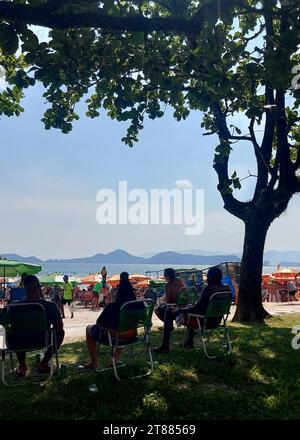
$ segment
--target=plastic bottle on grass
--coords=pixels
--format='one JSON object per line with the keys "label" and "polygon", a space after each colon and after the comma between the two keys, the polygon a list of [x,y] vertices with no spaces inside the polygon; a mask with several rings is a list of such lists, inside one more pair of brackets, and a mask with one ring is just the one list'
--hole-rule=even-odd
{"label": "plastic bottle on grass", "polygon": [[89,391],[93,393],[98,393],[98,388],[96,384],[91,384],[89,387]]}

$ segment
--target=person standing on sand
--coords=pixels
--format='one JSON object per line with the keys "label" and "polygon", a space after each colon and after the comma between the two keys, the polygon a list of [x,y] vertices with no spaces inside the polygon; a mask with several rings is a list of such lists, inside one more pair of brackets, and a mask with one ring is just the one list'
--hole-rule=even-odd
{"label": "person standing on sand", "polygon": [[62,307],[62,318],[66,319],[65,318],[64,309],[64,305],[68,304],[71,314],[71,320],[74,316],[74,314],[72,310],[71,309],[71,305],[73,301],[74,297],[73,296],[73,286],[71,282],[69,281],[69,277],[66,275],[65,274],[63,278],[64,284],[63,290]]}
{"label": "person standing on sand", "polygon": [[104,288],[106,284],[107,272],[106,267],[104,266],[101,271],[102,279],[102,284],[103,288]]}

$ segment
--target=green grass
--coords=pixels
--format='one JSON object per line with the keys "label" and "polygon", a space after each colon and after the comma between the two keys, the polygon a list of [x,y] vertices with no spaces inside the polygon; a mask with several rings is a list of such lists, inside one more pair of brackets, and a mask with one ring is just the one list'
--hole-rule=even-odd
{"label": "green grass", "polygon": [[[232,356],[211,360],[205,357],[202,350],[184,350],[179,347],[184,333],[178,329],[173,333],[172,350],[169,355],[155,355],[156,367],[151,377],[132,381],[128,380],[118,383],[111,373],[78,372],[76,365],[83,363],[88,359],[85,343],[74,343],[63,346],[60,355],[61,362],[68,364],[67,376],[63,378],[55,377],[52,382],[44,387],[40,387],[25,379],[26,384],[14,388],[0,387],[0,419],[146,419],[150,420],[165,419],[300,419],[300,350],[291,349],[291,327],[300,323],[300,315],[288,315],[267,320],[266,324],[253,326],[230,324],[233,347]],[[127,375],[135,371],[138,361],[137,357],[133,366],[120,369],[120,374]],[[157,331],[152,334],[152,346],[158,345],[161,338],[161,332]],[[88,386],[93,383],[97,384],[99,392],[95,394],[90,392]],[[104,358],[107,363],[107,349]]]}

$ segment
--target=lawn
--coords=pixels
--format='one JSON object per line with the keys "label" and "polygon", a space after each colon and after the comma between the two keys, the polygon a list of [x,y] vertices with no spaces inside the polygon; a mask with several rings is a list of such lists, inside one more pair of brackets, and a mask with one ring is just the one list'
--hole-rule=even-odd
{"label": "lawn", "polygon": [[[233,345],[233,352],[231,356],[210,360],[205,357],[202,350],[188,350],[179,348],[183,334],[181,329],[176,329],[173,335],[171,352],[167,355],[155,355],[155,371],[150,377],[133,381],[128,380],[118,383],[110,372],[97,373],[78,370],[76,367],[87,360],[87,351],[84,343],[74,343],[63,346],[60,353],[61,362],[68,364],[66,378],[56,376],[51,383],[43,387],[33,385],[27,378],[25,385],[12,388],[0,386],[0,419],[112,419],[183,420],[196,419],[300,419],[300,350],[293,350],[291,346],[291,326],[300,324],[300,315],[286,315],[281,317],[272,318],[263,325],[254,326],[230,324],[230,328]],[[134,366],[121,368],[119,372],[126,376],[136,368],[139,360],[136,356]],[[152,333],[152,346],[158,345],[162,332],[157,331]],[[92,393],[89,389],[90,384],[97,384],[98,393]]]}

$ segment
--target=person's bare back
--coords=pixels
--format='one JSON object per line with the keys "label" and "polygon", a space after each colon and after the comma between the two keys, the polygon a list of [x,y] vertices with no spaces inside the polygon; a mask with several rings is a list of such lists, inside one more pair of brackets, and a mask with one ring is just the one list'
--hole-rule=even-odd
{"label": "person's bare back", "polygon": [[177,278],[172,280],[171,280],[166,284],[165,289],[165,298],[167,303],[172,304],[177,304],[177,299],[179,291],[185,286],[184,282],[181,279]]}

